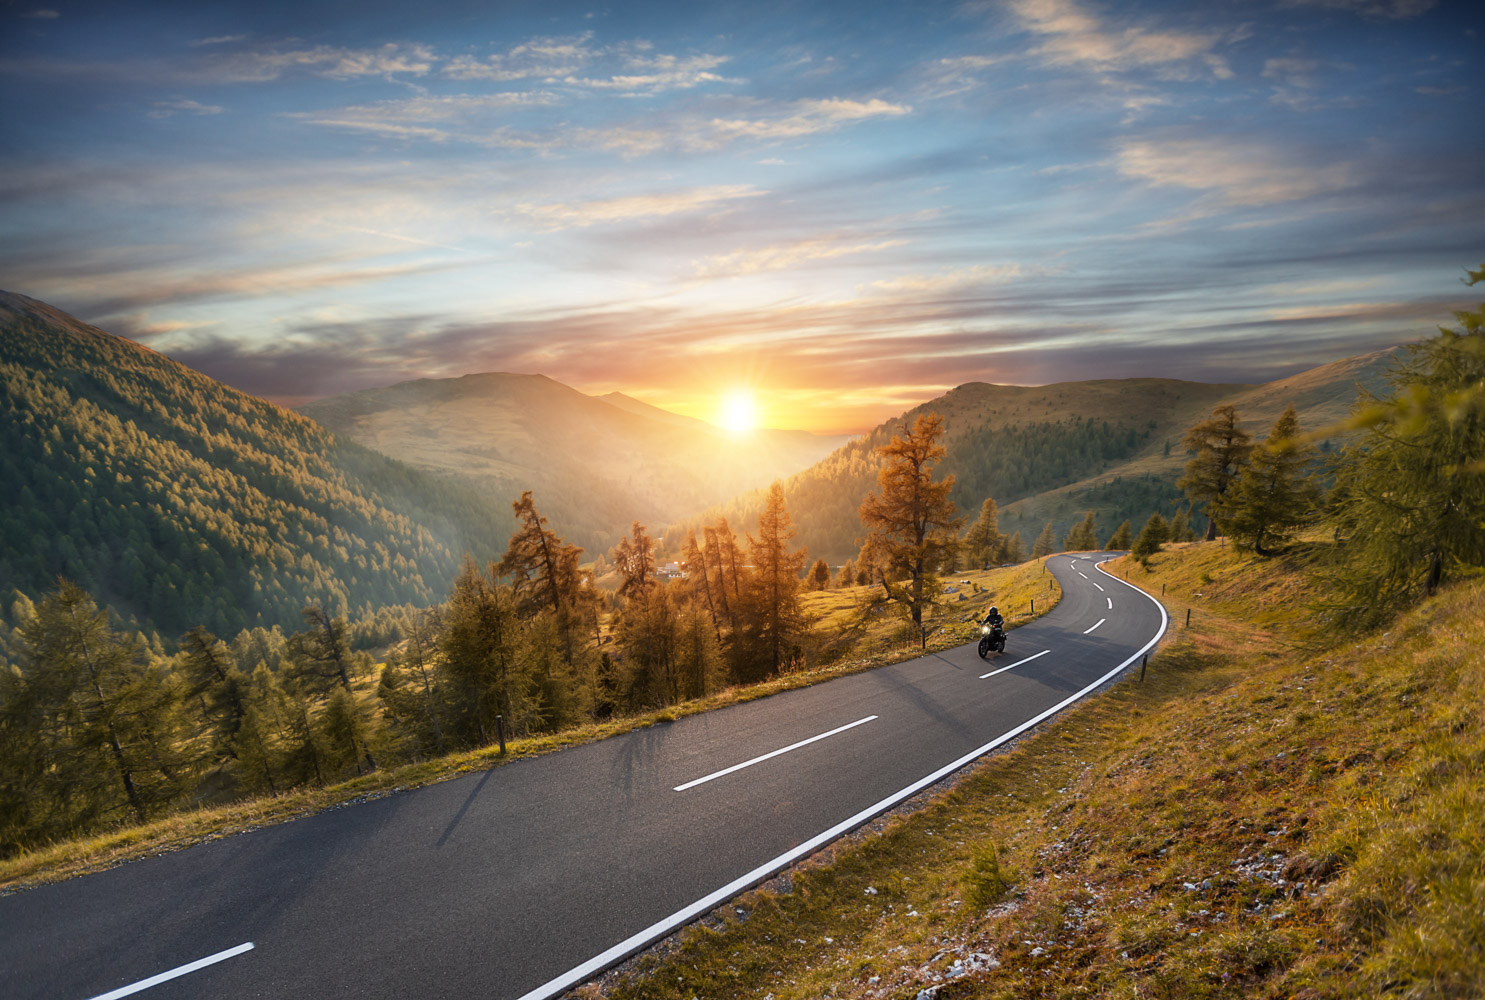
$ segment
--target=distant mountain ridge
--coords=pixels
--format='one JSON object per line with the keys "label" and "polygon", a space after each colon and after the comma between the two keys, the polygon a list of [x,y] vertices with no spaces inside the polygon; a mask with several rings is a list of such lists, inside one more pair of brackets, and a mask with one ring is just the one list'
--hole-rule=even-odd
{"label": "distant mountain ridge", "polygon": [[509,538],[510,512],[458,484],[441,482],[333,434],[306,418],[223,385],[139,344],[114,336],[26,296],[0,291],[0,482],[0,582],[33,596],[54,586],[59,575],[72,579],[124,614],[174,635],[199,623],[224,636],[259,624],[297,627],[305,603],[320,603],[335,612],[441,599],[465,550],[495,556]]}
{"label": "distant mountain ridge", "polygon": [[806,468],[847,439],[795,431],[761,430],[734,436],[703,421],[666,411],[617,392],[593,397],[542,375],[491,372],[446,379],[421,379],[344,394],[302,405],[296,409],[340,435],[439,476],[456,478],[507,504],[528,489],[557,533],[595,554],[606,552],[636,519],[654,528]]}
{"label": "distant mountain ridge", "polygon": [[[1245,428],[1257,439],[1264,437],[1286,404],[1294,402],[1306,431],[1338,424],[1349,411],[1359,384],[1377,392],[1384,388],[1387,372],[1400,347],[1336,361],[1268,384],[1213,384],[1150,378],[1072,382],[1029,387],[970,382],[909,410],[848,443],[812,467],[784,480],[786,500],[809,556],[837,565],[856,554],[862,532],[856,510],[867,493],[877,488],[875,449],[909,428],[921,413],[935,412],[944,417],[946,456],[936,471],[957,478],[951,497],[970,520],[988,496],[997,499],[1002,532],[1020,531],[1027,550],[1049,520],[1059,538],[1086,510],[1094,510],[1101,539],[1127,517],[1138,525],[1154,511],[1173,515],[1180,492],[1175,486],[1187,459],[1181,441],[1185,430],[1220,404],[1235,405]],[[666,548],[676,552],[686,531],[720,515],[744,529],[756,522],[762,496],[755,491],[674,524],[665,534]]]}

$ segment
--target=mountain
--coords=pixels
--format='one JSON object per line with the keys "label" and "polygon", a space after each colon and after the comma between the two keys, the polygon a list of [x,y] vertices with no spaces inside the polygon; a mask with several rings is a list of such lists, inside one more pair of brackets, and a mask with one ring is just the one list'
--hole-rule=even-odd
{"label": "mountain", "polygon": [[[1002,532],[1020,531],[1027,549],[1049,520],[1060,537],[1086,510],[1094,510],[1101,538],[1128,517],[1137,526],[1155,510],[1172,516],[1181,493],[1175,484],[1188,460],[1180,441],[1186,429],[1221,404],[1234,404],[1245,428],[1261,440],[1288,402],[1293,402],[1307,431],[1333,426],[1347,414],[1359,384],[1379,392],[1397,348],[1331,363],[1281,380],[1259,385],[1199,383],[1165,379],[1096,380],[1030,387],[967,383],[888,421],[784,482],[786,502],[810,556],[838,564],[856,555],[862,531],[856,510],[867,493],[878,488],[875,449],[912,426],[919,413],[937,412],[944,417],[946,454],[936,473],[956,476],[951,498],[971,520],[987,496],[998,500]],[[744,530],[756,523],[762,495],[754,491],[672,526],[664,537],[666,549],[677,552],[685,532],[719,515]]]}
{"label": "mountain", "polygon": [[555,532],[593,553],[608,551],[636,520],[655,528],[798,471],[826,456],[845,439],[792,431],[762,430],[734,436],[702,421],[672,413],[617,393],[593,397],[544,376],[494,372],[440,380],[424,379],[339,395],[300,406],[297,410],[338,434],[441,477],[469,483],[494,502],[508,504],[528,489]]}
{"label": "mountain", "polygon": [[314,601],[336,612],[441,599],[466,549],[488,559],[504,550],[512,520],[508,507],[333,435],[311,420],[216,382],[134,342],[106,333],[37,300],[0,291],[0,511],[0,579],[8,603],[12,587],[34,596],[66,575],[120,612],[172,635],[201,623],[224,637],[248,626],[298,626],[301,607]]}

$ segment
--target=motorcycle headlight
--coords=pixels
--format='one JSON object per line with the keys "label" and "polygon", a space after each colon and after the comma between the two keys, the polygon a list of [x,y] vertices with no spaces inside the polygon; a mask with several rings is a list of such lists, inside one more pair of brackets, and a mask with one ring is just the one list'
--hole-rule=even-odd
{"label": "motorcycle headlight", "polygon": [[981,630],[983,634],[989,634],[991,630],[989,624],[983,624]]}

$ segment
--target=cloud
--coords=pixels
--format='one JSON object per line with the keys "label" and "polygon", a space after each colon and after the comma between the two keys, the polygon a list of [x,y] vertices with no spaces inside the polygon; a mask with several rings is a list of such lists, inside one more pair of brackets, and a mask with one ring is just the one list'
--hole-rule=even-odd
{"label": "cloud", "polygon": [[1200,60],[1215,77],[1226,78],[1232,75],[1223,59],[1211,51],[1221,39],[1218,33],[1199,33],[1165,30],[1134,24],[1118,24],[1100,17],[1073,0],[1012,0],[1010,7],[1026,27],[1046,40],[1034,53],[1050,65],[1083,65],[1102,72],[1152,68],[1169,71]]}
{"label": "cloud", "polygon": [[527,79],[555,79],[576,73],[601,54],[589,45],[593,35],[591,31],[575,36],[557,36],[533,38],[502,53],[493,54],[482,60],[471,56],[459,56],[447,63],[442,70],[444,76],[459,80],[480,80],[496,82],[508,82]]}
{"label": "cloud", "polygon": [[515,208],[516,213],[534,221],[545,229],[552,230],[695,212],[712,208],[739,199],[756,197],[768,193],[748,185],[725,185],[654,194],[627,196],[598,200],[541,204],[520,203]]}
{"label": "cloud", "polygon": [[836,98],[826,99],[802,100],[794,102],[783,113],[751,118],[714,118],[708,124],[714,142],[724,142],[736,138],[787,139],[833,130],[843,125],[881,117],[899,117],[911,113],[912,107],[876,99],[864,101]]}
{"label": "cloud", "polygon": [[437,58],[433,48],[423,44],[387,43],[379,47],[358,49],[321,45],[312,48],[225,53],[205,58],[193,74],[219,82],[267,82],[279,79],[285,73],[300,70],[335,79],[405,74],[420,77],[430,73]]}
{"label": "cloud", "polygon": [[951,290],[1007,281],[1020,275],[1022,271],[1021,265],[1013,264],[1002,266],[988,266],[982,265],[956,269],[935,274],[913,274],[872,282],[871,287],[887,293],[942,293]]}
{"label": "cloud", "polygon": [[653,93],[669,90],[689,89],[706,83],[743,83],[740,79],[724,77],[710,71],[728,61],[727,56],[705,55],[681,58],[670,54],[652,57],[636,57],[628,60],[628,69],[646,71],[614,75],[606,78],[568,76],[562,81],[569,85],[595,89]]}
{"label": "cloud", "polygon": [[883,251],[907,243],[905,239],[863,240],[836,236],[801,240],[751,250],[741,250],[705,258],[697,263],[696,274],[699,278],[738,276],[793,268],[809,262]]}
{"label": "cloud", "polygon": [[147,113],[149,117],[159,119],[169,118],[178,113],[187,113],[197,115],[214,115],[224,113],[225,108],[215,105],[205,105],[193,100],[183,99],[153,102],[152,110]]}
{"label": "cloud", "polygon": [[192,40],[189,44],[194,47],[200,47],[232,43],[245,40],[249,37],[245,34],[237,34],[235,35],[225,35],[208,37]]}
{"label": "cloud", "polygon": [[60,18],[60,13],[53,9],[41,8],[22,13],[19,16],[25,19],[52,20]]}
{"label": "cloud", "polygon": [[1435,7],[1437,0],[1283,0],[1281,6],[1290,8],[1311,7],[1349,12],[1370,20],[1409,20],[1420,16]]}
{"label": "cloud", "polygon": [[1322,64],[1317,60],[1292,57],[1266,59],[1262,73],[1263,78],[1279,80],[1290,86],[1312,88],[1318,85],[1317,73]]}
{"label": "cloud", "polygon": [[289,112],[284,115],[313,125],[370,132],[390,138],[423,139],[439,142],[453,140],[492,145],[509,145],[499,127],[489,121],[490,117],[513,109],[557,104],[557,96],[544,90],[475,95],[423,96],[314,112]]}
{"label": "cloud", "polygon": [[1127,140],[1117,151],[1118,170],[1125,176],[1153,184],[1211,192],[1228,205],[1254,206],[1283,203],[1341,190],[1358,184],[1354,168],[1345,162],[1323,165],[1301,162],[1257,141],[1210,137],[1206,138],[1165,140]]}

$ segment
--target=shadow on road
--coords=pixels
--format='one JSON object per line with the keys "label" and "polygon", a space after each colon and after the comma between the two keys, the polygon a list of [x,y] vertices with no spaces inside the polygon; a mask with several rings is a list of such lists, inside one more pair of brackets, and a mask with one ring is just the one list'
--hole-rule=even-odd
{"label": "shadow on road", "polygon": [[463,819],[473,802],[495,770],[492,768],[485,771],[440,837],[436,842],[435,847],[443,847]]}

